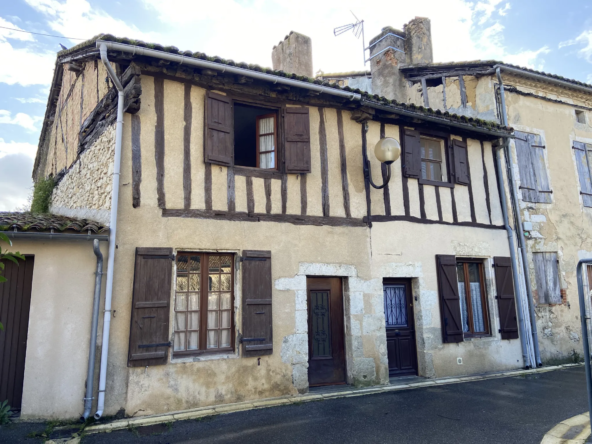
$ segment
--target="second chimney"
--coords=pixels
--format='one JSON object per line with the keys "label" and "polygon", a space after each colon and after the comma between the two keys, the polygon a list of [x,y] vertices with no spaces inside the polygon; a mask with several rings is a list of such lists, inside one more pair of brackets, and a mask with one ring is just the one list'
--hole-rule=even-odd
{"label": "second chimney", "polygon": [[312,54],[312,43],[310,37],[292,31],[286,38],[273,48],[272,55],[272,64],[274,70],[281,70],[288,73],[292,73],[309,77],[313,77]]}
{"label": "second chimney", "polygon": [[417,17],[404,26],[406,40],[405,41],[405,48],[407,64],[428,64],[433,62],[433,54],[431,32],[431,24],[429,18]]}

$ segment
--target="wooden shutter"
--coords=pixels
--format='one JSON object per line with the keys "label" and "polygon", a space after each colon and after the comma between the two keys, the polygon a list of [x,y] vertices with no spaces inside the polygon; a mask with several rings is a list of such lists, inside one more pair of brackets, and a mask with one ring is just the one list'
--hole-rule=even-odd
{"label": "wooden shutter", "polygon": [[404,144],[403,167],[404,174],[406,177],[419,178],[421,171],[421,157],[420,134],[417,130],[405,129],[404,132]]}
{"label": "wooden shutter", "polygon": [[533,169],[536,182],[537,194],[537,202],[542,203],[551,203],[552,199],[552,193],[549,182],[545,160],[545,146],[542,145],[541,136],[538,134],[527,134],[531,152],[531,158],[533,162]]}
{"label": "wooden shutter", "polygon": [[233,110],[232,101],[229,97],[214,93],[208,92],[206,98],[205,145],[205,162],[228,166],[233,165],[234,154],[233,131]]}
{"label": "wooden shutter", "polygon": [[445,343],[457,343],[463,341],[463,334],[461,312],[457,278],[456,264],[456,260],[455,256],[449,255],[437,255],[436,257],[438,284],[439,291],[443,341]]}
{"label": "wooden shutter", "polygon": [[287,107],[284,114],[285,130],[285,173],[311,173],[311,168],[310,128],[309,112],[309,108],[305,107]]}
{"label": "wooden shutter", "polygon": [[516,138],[515,140],[520,176],[520,189],[522,193],[522,199],[529,202],[550,203],[552,192],[550,188],[544,156],[544,151],[545,147],[541,144],[541,139],[540,135],[523,133],[516,130],[515,134]]}
{"label": "wooden shutter", "polygon": [[242,324],[243,328],[241,341],[243,345],[243,356],[247,357],[267,355],[272,354],[273,348],[272,325],[272,288],[271,265],[271,251],[243,251],[242,258]]}
{"label": "wooden shutter", "polygon": [[171,248],[137,248],[136,253],[130,333],[129,343],[128,366],[133,367],[149,366],[166,364],[170,344],[169,339],[169,301],[171,297],[172,262],[173,256]]}
{"label": "wooden shutter", "polygon": [[500,331],[502,339],[518,339],[518,327],[512,272],[511,258],[507,257],[494,257],[495,276],[498,306],[500,322]]}
{"label": "wooden shutter", "polygon": [[533,253],[533,261],[535,268],[536,283],[539,303],[544,304],[561,304],[562,301],[559,280],[557,262],[557,253],[546,253]]}
{"label": "wooden shutter", "polygon": [[468,163],[468,152],[467,145],[464,141],[453,139],[454,162],[455,166],[454,174],[455,178],[455,182],[458,184],[467,185],[470,183],[470,179]]}
{"label": "wooden shutter", "polygon": [[592,181],[587,156],[586,144],[580,142],[574,141],[573,146],[579,178],[580,188],[580,193],[582,196],[584,206],[588,207],[592,207]]}

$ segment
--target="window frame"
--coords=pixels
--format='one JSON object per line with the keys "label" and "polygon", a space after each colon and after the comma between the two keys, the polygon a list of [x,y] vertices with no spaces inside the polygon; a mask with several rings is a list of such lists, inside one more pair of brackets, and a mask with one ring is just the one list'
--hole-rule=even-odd
{"label": "window frame", "polygon": [[418,183],[424,185],[429,185],[441,187],[454,188],[454,182],[451,178],[451,157],[450,153],[451,149],[451,135],[445,132],[430,130],[426,130],[419,128],[415,128],[419,132],[420,144],[420,151],[421,149],[421,138],[424,137],[435,139],[441,139],[444,143],[443,147],[444,153],[443,163],[445,161],[447,181],[435,181],[421,178],[421,163],[423,163],[423,159],[420,152],[420,170],[418,179]]}
{"label": "window frame", "polygon": [[[256,164],[256,168],[262,170],[274,171],[278,171],[278,124],[279,116],[277,111],[273,113],[266,114],[264,115],[256,116]],[[274,149],[271,151],[265,151],[262,153],[260,150],[260,139],[262,136],[271,135],[272,133],[274,136]],[[260,134],[260,126],[259,124],[260,120],[271,117],[275,118],[274,119],[274,132],[270,133]],[[261,154],[266,154],[267,153],[274,153],[274,166],[271,168],[261,168],[260,164],[260,160]]]}
{"label": "window frame", "polygon": [[[235,296],[235,268],[236,254],[232,252],[217,252],[184,250],[182,251],[177,251],[175,257],[175,263],[171,315],[172,313],[172,359],[177,359],[195,356],[226,354],[235,352],[236,328],[235,315],[236,317]],[[200,256],[199,321],[198,350],[175,350],[175,342],[176,324],[175,316],[177,312],[176,307],[177,288],[178,268],[177,264],[179,256]],[[209,256],[227,256],[231,258],[230,303],[230,346],[221,348],[211,349],[207,349],[207,317],[208,313],[207,304],[208,303],[209,261]],[[186,335],[185,344],[187,349],[188,333],[190,329],[186,328],[178,331],[184,331]],[[192,292],[188,290],[180,293],[188,294]],[[188,321],[186,316],[185,326],[188,327]],[[191,310],[179,311],[180,312],[189,313]],[[187,308],[189,308],[189,300],[187,300]],[[218,309],[219,313],[223,310]],[[218,331],[222,330],[219,326]]]}
{"label": "window frame", "polygon": [[[472,258],[462,258],[456,257],[457,268],[459,264],[463,264],[465,280],[464,282],[467,311],[469,319],[469,332],[463,332],[463,337],[466,338],[492,337],[492,332],[490,318],[490,312],[488,304],[488,300],[485,283],[485,267],[484,260]],[[473,320],[472,302],[468,272],[468,264],[477,264],[479,268],[479,276],[481,292],[481,299],[483,311],[483,320],[485,328],[485,332],[475,332]],[[459,291],[459,300],[461,296]],[[461,310],[461,318],[462,316],[462,308]],[[457,283],[458,281],[458,274],[457,276]]]}

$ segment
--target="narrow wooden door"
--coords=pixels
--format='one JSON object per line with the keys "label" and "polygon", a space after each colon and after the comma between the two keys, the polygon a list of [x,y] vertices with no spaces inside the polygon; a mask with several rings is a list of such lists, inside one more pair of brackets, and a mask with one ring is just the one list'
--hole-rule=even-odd
{"label": "narrow wooden door", "polygon": [[341,278],[309,278],[307,281],[308,301],[309,360],[309,386],[321,385],[344,384],[346,379],[345,358],[344,321],[342,289]]}
{"label": "narrow wooden door", "polygon": [[4,274],[8,281],[0,284],[0,320],[4,327],[4,331],[0,331],[0,402],[6,400],[13,410],[20,410],[22,397],[29,318],[34,260],[34,256],[26,256],[26,261],[19,261],[19,266],[9,261],[3,261],[5,266]]}
{"label": "narrow wooden door", "polygon": [[387,350],[389,365],[389,376],[417,375],[417,357],[412,298],[410,284],[409,280],[384,280],[384,294],[386,329],[387,345]]}

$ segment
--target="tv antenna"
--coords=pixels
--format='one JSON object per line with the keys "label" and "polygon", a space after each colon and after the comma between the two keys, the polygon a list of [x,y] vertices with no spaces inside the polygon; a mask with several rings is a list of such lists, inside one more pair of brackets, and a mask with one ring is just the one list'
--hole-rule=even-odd
{"label": "tv antenna", "polygon": [[348,24],[334,28],[334,35],[338,36],[347,32],[351,30],[356,38],[362,36],[363,46],[363,52],[364,66],[367,62],[365,54],[366,49],[365,45],[364,26],[364,20],[359,20],[351,10],[350,11],[356,20],[356,22]]}

